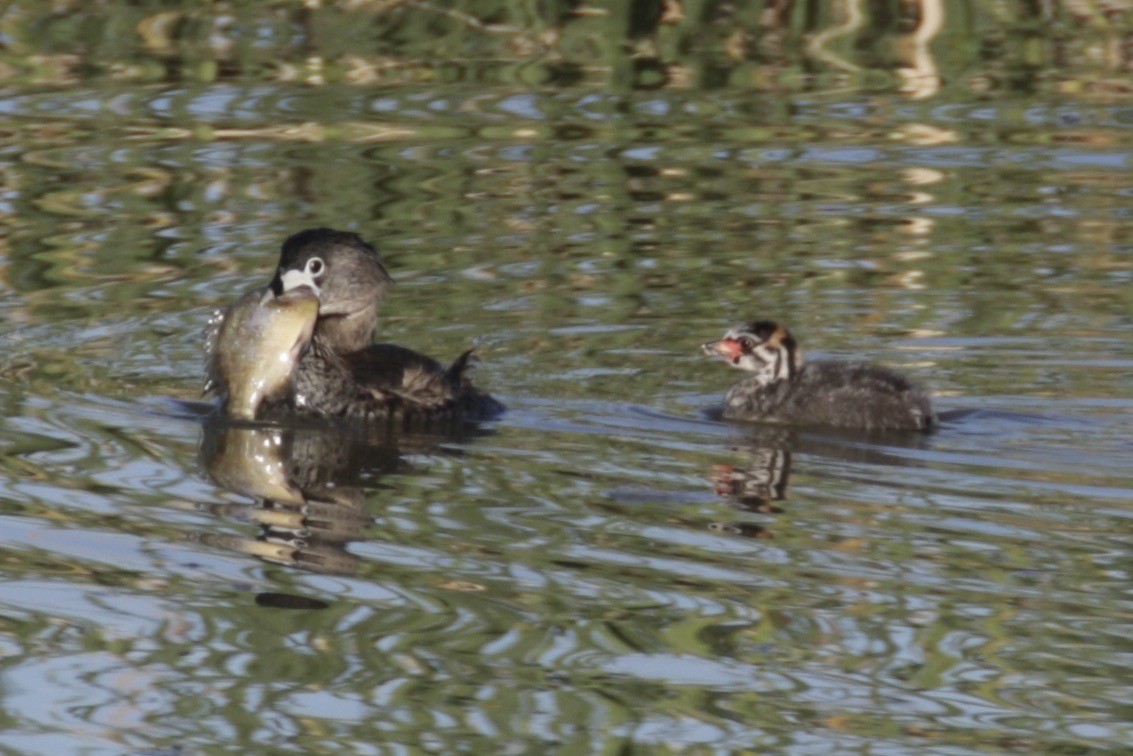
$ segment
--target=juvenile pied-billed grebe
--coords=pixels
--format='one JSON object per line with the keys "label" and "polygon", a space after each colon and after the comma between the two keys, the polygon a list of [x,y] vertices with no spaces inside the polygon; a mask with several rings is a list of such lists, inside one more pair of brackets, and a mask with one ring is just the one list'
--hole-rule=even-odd
{"label": "juvenile pied-billed grebe", "polygon": [[369,422],[395,417],[407,420],[489,419],[501,413],[505,407],[488,394],[474,387],[466,374],[472,359],[472,349],[463,353],[447,368],[430,358],[398,345],[373,343],[378,317],[378,305],[391,280],[381,263],[377,250],[354,233],[318,228],[295,233],[283,243],[279,265],[269,288],[279,297],[307,287],[316,292],[319,301],[318,316],[309,348],[301,358],[292,378],[293,392],[286,403],[269,403],[269,412],[288,411]]}
{"label": "juvenile pied-billed grebe", "polygon": [[728,330],[722,339],[702,345],[703,352],[753,374],[729,390],[725,400],[724,416],[729,419],[796,425],[812,425],[873,430],[931,430],[938,422],[926,392],[897,372],[883,367],[859,362],[818,361],[805,363],[794,339],[780,324],[762,320]]}
{"label": "juvenile pied-billed grebe", "polygon": [[316,293],[309,287],[301,286],[279,296],[268,287],[249,292],[210,321],[208,333],[208,376],[205,391],[223,396],[226,414],[239,419],[254,420],[261,404],[266,400],[283,399],[289,394],[292,374],[313,336],[319,305]]}

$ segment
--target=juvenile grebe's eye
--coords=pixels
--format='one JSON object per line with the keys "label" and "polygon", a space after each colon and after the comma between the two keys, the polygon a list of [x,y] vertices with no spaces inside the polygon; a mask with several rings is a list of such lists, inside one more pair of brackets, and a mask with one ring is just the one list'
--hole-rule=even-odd
{"label": "juvenile grebe's eye", "polygon": [[312,276],[318,276],[322,274],[325,268],[325,263],[318,257],[309,259],[306,265],[306,271]]}
{"label": "juvenile grebe's eye", "polygon": [[749,337],[741,337],[740,342],[744,352],[749,353],[753,351],[759,343],[756,340]]}

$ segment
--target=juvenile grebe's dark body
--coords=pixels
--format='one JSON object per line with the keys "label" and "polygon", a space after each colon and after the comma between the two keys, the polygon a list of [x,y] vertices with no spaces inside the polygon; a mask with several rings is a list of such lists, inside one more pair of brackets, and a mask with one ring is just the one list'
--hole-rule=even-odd
{"label": "juvenile grebe's dark body", "polygon": [[265,413],[271,416],[289,412],[362,421],[367,423],[394,418],[409,420],[475,420],[491,418],[503,412],[504,406],[472,384],[466,373],[473,359],[470,349],[446,368],[435,360],[402,346],[372,343],[377,328],[379,303],[391,281],[375,248],[353,233],[317,228],[296,233],[284,242],[278,267],[270,286],[277,296],[308,286],[319,298],[318,315],[309,347],[300,359],[292,377],[292,391],[286,399],[265,405]]}
{"label": "juvenile grebe's dark body", "polygon": [[932,430],[938,422],[927,392],[896,371],[863,362],[804,361],[795,340],[784,327],[772,321],[755,321],[727,331],[722,339],[702,345],[704,352],[752,374],[729,391],[725,399],[724,416],[729,419],[803,426],[822,426],[871,430]]}

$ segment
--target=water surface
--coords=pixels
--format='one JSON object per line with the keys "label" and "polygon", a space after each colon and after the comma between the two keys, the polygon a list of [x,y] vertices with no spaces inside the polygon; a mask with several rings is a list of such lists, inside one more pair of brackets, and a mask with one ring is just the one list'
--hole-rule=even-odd
{"label": "water surface", "polygon": [[[942,753],[1120,748],[1133,740],[1129,553],[1133,543],[1131,280],[1133,276],[1133,105],[1127,97],[1127,17],[1085,19],[1057,4],[1046,19],[955,9],[925,2],[917,24],[850,1],[776,20],[758,4],[685,6],[679,19],[612,4],[604,14],[545,4],[458,3],[451,14],[355,2],[224,9],[187,3],[109,11],[17,3],[0,18],[19,47],[5,53],[0,144],[0,314],[0,566],[0,743],[14,752],[420,751],[756,751]],[[456,434],[355,437],[321,428],[232,428],[200,418],[201,331],[212,310],[267,280],[283,237],[312,224],[352,229],[379,244],[396,283],[383,314],[382,337],[449,360],[474,343],[482,357],[476,380],[510,405],[503,419]],[[758,428],[721,422],[712,411],[738,374],[699,355],[698,344],[755,315],[783,319],[811,357],[866,358],[894,366],[930,386],[946,422],[931,436],[874,436]]]}

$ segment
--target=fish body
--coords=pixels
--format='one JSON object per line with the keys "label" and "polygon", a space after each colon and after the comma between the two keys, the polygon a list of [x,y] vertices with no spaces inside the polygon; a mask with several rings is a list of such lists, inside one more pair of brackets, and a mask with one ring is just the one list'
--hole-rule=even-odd
{"label": "fish body", "polygon": [[209,382],[205,390],[222,392],[226,397],[226,413],[236,419],[253,420],[261,404],[265,399],[278,397],[288,389],[294,369],[310,344],[318,314],[319,301],[315,291],[302,287],[277,296],[269,287],[248,292],[224,311],[213,323],[210,338]]}

